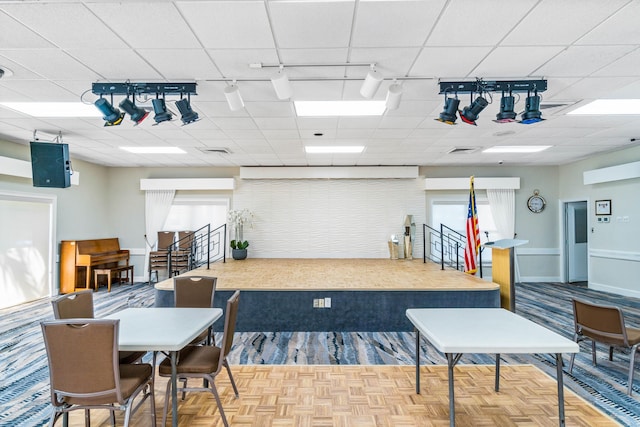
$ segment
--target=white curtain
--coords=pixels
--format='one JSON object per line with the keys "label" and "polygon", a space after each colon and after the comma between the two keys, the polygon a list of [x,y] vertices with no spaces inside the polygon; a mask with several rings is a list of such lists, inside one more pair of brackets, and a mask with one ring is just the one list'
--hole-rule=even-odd
{"label": "white curtain", "polygon": [[175,194],[175,190],[147,190],[145,196],[145,218],[146,238],[147,244],[145,256],[145,280],[147,277],[149,264],[149,252],[155,247],[157,240],[157,233],[162,230],[170,210]]}
{"label": "white curtain", "polygon": [[[513,239],[515,232],[515,189],[487,189],[486,192],[494,222],[500,235],[506,239]],[[514,252],[515,278],[516,283],[520,281],[519,271],[516,253]]]}

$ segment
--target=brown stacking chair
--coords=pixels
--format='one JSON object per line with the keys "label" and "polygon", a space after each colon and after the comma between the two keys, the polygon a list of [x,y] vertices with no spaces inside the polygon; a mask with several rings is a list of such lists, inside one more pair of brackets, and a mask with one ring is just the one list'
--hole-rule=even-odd
{"label": "brown stacking chair", "polygon": [[[93,290],[85,290],[72,293],[66,294],[52,301],[53,310],[55,319],[66,319],[85,318],[94,319]],[[139,361],[146,353],[141,351],[136,352],[130,351],[119,352],[119,359],[121,364],[132,363]]]}
{"label": "brown stacking chair", "polygon": [[[594,367],[596,363],[596,342],[607,344],[609,348],[609,360],[613,361],[613,347],[619,347],[631,348],[628,378],[628,395],[632,395],[632,389],[634,373],[635,356],[640,342],[640,329],[626,327],[622,311],[619,307],[599,305],[573,298],[573,305],[575,332],[574,336],[576,343],[589,338],[592,342],[592,360]],[[571,357],[569,372],[572,372],[575,356],[575,352]]]}
{"label": "brown stacking chair", "polygon": [[[239,395],[227,358],[233,343],[234,335],[239,303],[240,291],[236,291],[228,300],[226,306],[225,323],[221,347],[211,346],[187,346],[180,352],[177,364],[177,376],[179,380],[190,378],[201,378],[209,383],[209,387],[189,388],[182,388],[178,391],[209,391],[214,395],[224,426],[229,427],[214,380],[220,372],[223,366],[226,368],[236,397],[236,399]],[[171,377],[171,362],[165,358],[159,367],[159,376]],[[171,381],[169,381],[166,388],[163,422],[163,426],[166,421],[168,408],[170,401]]]}
{"label": "brown stacking chair", "polygon": [[[68,424],[68,413],[74,410],[85,410],[85,424],[90,425],[89,409],[106,409],[110,411],[111,421],[115,424],[115,410],[124,411],[124,425],[128,426],[132,415],[146,399],[150,397],[152,425],[155,426],[155,407],[153,370],[150,364],[120,364],[118,358],[118,336],[119,320],[82,318],[41,322],[48,361],[53,412],[50,422],[51,427],[62,414],[64,426]],[[143,398],[134,408],[133,404],[135,399],[142,392]]]}
{"label": "brown stacking chair", "polygon": [[178,250],[171,254],[174,258],[172,260],[172,268],[179,273],[180,271],[191,270],[195,267],[193,266],[195,254],[195,232],[191,231],[178,231]]}
{"label": "brown stacking chair", "polygon": [[151,282],[151,275],[154,270],[158,281],[158,270],[168,270],[169,266],[168,249],[174,244],[175,232],[171,231],[159,231],[157,235],[157,242],[156,246],[157,250],[150,252],[149,259],[149,285]]}
{"label": "brown stacking chair", "polygon": [[[175,307],[195,308],[209,308],[213,307],[215,293],[217,281],[217,277],[201,276],[179,276],[174,278],[174,303]],[[200,334],[191,344],[206,342],[207,346],[211,344],[213,337],[213,327],[211,326]]]}

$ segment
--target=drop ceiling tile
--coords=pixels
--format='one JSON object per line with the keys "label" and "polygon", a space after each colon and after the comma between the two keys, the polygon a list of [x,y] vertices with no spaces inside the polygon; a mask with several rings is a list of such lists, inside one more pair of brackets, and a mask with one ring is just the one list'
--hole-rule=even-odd
{"label": "drop ceiling tile", "polygon": [[51,43],[31,29],[18,22],[3,11],[5,5],[0,5],[0,41],[2,42],[1,49],[20,49],[43,48],[51,48],[55,47]]}
{"label": "drop ceiling tile", "polygon": [[554,46],[526,47],[521,46],[517,47],[497,47],[470,73],[479,77],[509,79],[519,78],[538,77],[531,74],[541,65],[550,60],[563,50],[565,46]]}
{"label": "drop ceiling tile", "polygon": [[335,133],[336,138],[345,139],[368,139],[372,137],[374,130],[370,129],[337,129]]}
{"label": "drop ceiling tile", "polygon": [[[480,46],[495,45],[507,35],[523,18],[536,3],[536,0],[522,0],[511,4],[507,7],[499,0],[488,0],[480,1],[467,0],[448,3],[439,19],[437,24],[427,41],[426,46]],[[478,20],[482,17],[490,18],[496,25],[487,25]]]}
{"label": "drop ceiling tile", "polygon": [[270,16],[277,46],[281,48],[337,48],[348,46],[350,37],[354,6],[352,2],[321,2],[317,3],[305,2],[270,2]]}
{"label": "drop ceiling tile", "polygon": [[[69,80],[77,80],[84,79],[91,81],[100,78],[100,76],[64,52],[53,49],[20,49],[18,50],[0,50],[0,55],[18,63],[25,68],[46,78],[54,79]],[[60,70],[65,70],[62,74]]]}
{"label": "drop ceiling tile", "polygon": [[214,123],[222,130],[226,132],[228,130],[250,130],[257,129],[255,122],[249,118],[213,118]]}
{"label": "drop ceiling tile", "polygon": [[[39,2],[30,4],[11,4],[3,5],[2,9],[24,25],[32,29],[40,35],[61,49],[78,48],[91,48],[95,49],[110,48],[123,44],[123,40],[103,23],[97,16],[81,3],[50,3]],[[72,27],[73,31],[69,31]]]}
{"label": "drop ceiling tile", "polygon": [[193,2],[179,2],[178,7],[204,47],[209,48],[241,49],[246,48],[271,48],[275,46],[271,33],[265,4],[261,1],[227,1],[205,2],[191,1]]}
{"label": "drop ceiling tile", "polygon": [[244,49],[240,50],[226,49],[207,49],[208,53],[218,68],[223,77],[231,79],[239,79],[243,78],[256,79],[269,79],[271,75],[276,73],[277,69],[264,68],[258,69],[248,66],[252,64],[262,63],[267,64],[278,64],[278,59],[276,49]]}
{"label": "drop ceiling tile", "polygon": [[209,129],[186,129],[185,132],[192,137],[200,141],[225,140],[229,137],[221,130]]}
{"label": "drop ceiling tile", "polygon": [[336,129],[338,122],[338,117],[296,117],[296,121],[299,129],[314,130],[321,130]]}
{"label": "drop ceiling tile", "polygon": [[138,54],[151,65],[154,69],[158,71],[163,78],[176,81],[190,81],[221,78],[221,75],[216,66],[203,49],[138,49]]}
{"label": "drop ceiling tile", "polygon": [[66,52],[80,62],[100,75],[103,79],[117,81],[151,81],[164,78],[133,50],[127,49],[71,49]]}
{"label": "drop ceiling tile", "polygon": [[[391,2],[360,2],[358,6],[352,39],[352,45],[356,47],[373,47],[422,46],[435,22],[445,2],[442,0],[426,2],[407,1]],[[402,28],[402,31],[384,31],[383,28]]]}
{"label": "drop ceiling tile", "polygon": [[627,77],[631,76],[636,77],[638,76],[638,71],[640,68],[640,50],[636,49],[626,55],[593,73],[593,76],[612,76]]}
{"label": "drop ceiling tile", "polygon": [[263,128],[262,133],[266,139],[270,141],[273,140],[282,140],[284,139],[289,140],[301,137],[300,136],[297,130],[264,130]]}
{"label": "drop ceiling tile", "polygon": [[413,129],[419,125],[424,119],[424,117],[415,117],[409,116],[401,117],[383,116],[377,127],[380,129]]}
{"label": "drop ceiling tile", "polygon": [[636,47],[633,46],[571,46],[562,52],[557,56],[533,72],[543,75],[549,75],[559,77],[563,77],[588,76],[608,64],[627,54]]}
{"label": "drop ceiling tile", "polygon": [[286,118],[280,117],[254,117],[254,121],[259,128],[265,130],[288,130],[297,129],[297,123],[293,117]]}
{"label": "drop ceiling tile", "polygon": [[377,128],[378,124],[380,123],[381,119],[380,117],[340,117],[338,121],[338,129],[354,129],[365,128],[363,129],[372,128]]}
{"label": "drop ceiling tile", "polygon": [[[332,128],[326,129],[301,129],[299,132],[299,136],[304,139],[306,139],[308,143],[322,144],[335,138],[337,134],[336,129]],[[323,135],[315,135],[318,133]]]}
{"label": "drop ceiling tile", "polygon": [[392,117],[396,118],[405,117],[421,117],[423,119],[433,110],[443,104],[443,100],[424,101],[412,100],[404,100],[403,98],[397,110],[389,110],[385,113],[385,117]]}
{"label": "drop ceiling tile", "polygon": [[411,71],[411,76],[419,76],[439,78],[447,80],[451,80],[465,78],[474,70],[491,51],[491,47],[427,47],[422,50]]}
{"label": "drop ceiling tile", "polygon": [[[376,64],[376,70],[382,74],[385,78],[390,79],[403,77],[409,74],[411,67],[422,49],[418,48],[397,48],[355,48],[351,50],[351,61],[357,63],[363,63]],[[347,76],[365,76],[368,70],[359,68],[357,69],[349,68]]]}
{"label": "drop ceiling tile", "polygon": [[293,94],[293,99],[297,101],[317,101],[338,100],[342,99],[344,90],[345,82],[341,81],[319,81],[315,82],[309,81],[296,81],[291,83],[294,95]]}
{"label": "drop ceiling tile", "polygon": [[625,90],[626,86],[636,81],[635,77],[618,78],[610,77],[589,77],[580,80],[556,94],[556,98],[569,99],[587,99],[610,98],[616,98],[616,91],[623,92],[619,95],[627,94],[621,97],[634,97],[630,93]]}
{"label": "drop ceiling tile", "polygon": [[245,102],[245,108],[250,115],[256,117],[289,117],[293,118],[295,114],[294,115],[293,105],[288,101],[277,101],[275,102]]}
{"label": "drop ceiling tile", "polygon": [[133,48],[156,48],[160,45],[164,48],[197,48],[202,47],[177,9],[173,2],[125,2],[121,3],[110,2],[106,3],[90,3],[86,4],[103,22],[123,39],[127,45]]}
{"label": "drop ceiling tile", "polygon": [[264,136],[260,130],[242,129],[225,129],[224,131],[227,136],[235,140],[244,139],[259,140],[263,140]]}
{"label": "drop ceiling tile", "polygon": [[197,108],[197,112],[198,111],[212,119],[215,119],[223,117],[248,117],[248,113],[245,108],[237,111],[231,111],[226,101],[222,102],[203,102],[198,99],[194,97],[192,100],[193,108]]}
{"label": "drop ceiling tile", "polygon": [[[578,44],[592,45],[597,44],[640,44],[640,32],[637,31],[637,22],[640,15],[640,3],[636,1],[627,1],[626,5],[576,42]],[[598,10],[603,7],[609,7],[610,2],[603,2],[602,6],[595,6]],[[619,5],[621,1],[615,1],[611,6],[612,8]]]}

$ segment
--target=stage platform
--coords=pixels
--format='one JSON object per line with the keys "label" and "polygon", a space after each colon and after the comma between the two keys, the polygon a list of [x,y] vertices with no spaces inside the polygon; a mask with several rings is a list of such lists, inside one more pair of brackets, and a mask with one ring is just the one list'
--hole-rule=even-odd
{"label": "stage platform", "polygon": [[[405,314],[406,308],[425,307],[500,307],[499,285],[450,269],[441,270],[440,265],[420,260],[358,259],[289,259],[249,258],[241,261],[230,260],[211,264],[210,269],[202,268],[188,272],[183,275],[214,276],[218,278],[214,305],[223,309],[227,298],[236,290],[242,290],[237,331],[409,331],[413,329]],[[167,279],[156,284],[156,306],[173,306],[173,279]],[[331,308],[314,308],[314,300],[331,299]],[[221,331],[222,323],[215,327]]]}

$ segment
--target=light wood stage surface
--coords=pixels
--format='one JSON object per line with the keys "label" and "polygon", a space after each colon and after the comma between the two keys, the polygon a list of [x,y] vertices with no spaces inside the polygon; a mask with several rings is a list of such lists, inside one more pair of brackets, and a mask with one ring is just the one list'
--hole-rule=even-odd
{"label": "light wood stage surface", "polygon": [[[290,259],[249,258],[241,261],[230,259],[226,263],[218,262],[211,264],[209,269],[202,267],[185,273],[182,275],[204,275],[217,277],[217,290],[368,290],[372,291],[395,290],[417,291],[424,290],[498,290],[500,285],[450,269],[441,270],[440,265],[432,262],[425,263],[420,259],[409,260],[371,259]],[[154,286],[159,290],[173,290],[173,279],[165,279]]]}
{"label": "light wood stage surface", "polygon": [[[449,426],[447,366],[422,366],[422,394],[415,394],[415,366],[334,366],[314,365],[298,366],[236,365],[231,368],[239,390],[239,399],[235,398],[227,374],[222,372],[216,382],[225,412],[231,426],[261,427],[276,426],[300,427],[305,426],[367,426],[410,427]],[[460,365],[455,368],[456,382],[456,426],[558,426],[557,382],[532,365],[502,366],[500,392],[494,392],[494,366],[473,365]],[[184,401],[179,402],[179,426],[223,426],[213,395],[207,392],[189,392]],[[569,390],[565,389],[566,426],[617,426],[617,423]],[[166,378],[157,378],[155,384],[158,423],[162,420]],[[148,401],[132,419],[131,426],[148,426],[150,421]],[[110,426],[106,410],[91,410],[91,421],[93,426]],[[84,426],[84,411],[76,411],[68,418],[72,427]],[[122,414],[117,416],[117,425],[122,425]]]}

